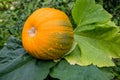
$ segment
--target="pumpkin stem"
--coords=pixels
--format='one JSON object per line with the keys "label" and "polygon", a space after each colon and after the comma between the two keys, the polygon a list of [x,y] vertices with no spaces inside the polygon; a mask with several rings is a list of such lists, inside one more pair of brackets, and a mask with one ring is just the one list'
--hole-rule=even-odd
{"label": "pumpkin stem", "polygon": [[33,27],[29,30],[28,31],[29,35],[32,37],[34,37],[36,33],[36,31],[35,27]]}

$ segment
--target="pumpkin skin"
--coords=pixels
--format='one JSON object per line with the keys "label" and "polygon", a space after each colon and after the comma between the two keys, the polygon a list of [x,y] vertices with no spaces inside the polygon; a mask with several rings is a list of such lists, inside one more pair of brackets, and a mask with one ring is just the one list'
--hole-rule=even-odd
{"label": "pumpkin skin", "polygon": [[45,60],[49,60],[58,59],[65,55],[70,49],[72,45],[73,41],[73,31],[71,23],[69,19],[65,13],[59,10],[52,8],[42,8],[33,12],[28,18],[25,23],[23,27],[22,34],[22,40],[23,46],[28,53],[35,57],[39,59]]}

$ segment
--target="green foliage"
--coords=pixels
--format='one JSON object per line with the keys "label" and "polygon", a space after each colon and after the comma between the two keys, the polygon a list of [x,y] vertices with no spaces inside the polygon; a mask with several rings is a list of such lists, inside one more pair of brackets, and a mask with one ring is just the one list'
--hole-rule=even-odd
{"label": "green foliage", "polygon": [[[60,63],[53,68],[50,74],[52,77],[59,78],[61,80],[109,80],[113,77],[112,76],[111,74],[107,75],[103,72],[99,70],[96,66],[89,66],[83,67],[76,65],[72,65],[68,64],[65,60],[62,60]],[[67,77],[68,76],[70,77]]]}
{"label": "green foliage", "polygon": [[41,61],[34,58],[27,54],[24,49],[23,49],[21,45],[21,41],[20,41],[13,37],[11,37],[8,41],[6,45],[0,52],[0,80],[11,80],[9,79],[14,80],[42,80],[46,78],[49,72],[49,69],[53,67],[55,64],[54,62],[50,61]]}
{"label": "green foliage", "polygon": [[[103,0],[104,4],[103,2],[103,6],[107,11],[113,15],[112,21],[113,20],[116,24],[116,25],[120,26],[120,0]],[[107,5],[106,6],[106,4],[107,4]]]}
{"label": "green foliage", "polygon": [[72,13],[73,19],[74,19],[76,24],[79,26],[90,24],[95,23],[104,23],[109,20],[112,16],[105,11],[102,7],[103,6],[101,6],[97,4],[96,5],[94,0],[85,1],[87,0],[77,0],[75,6],[73,8]]}
{"label": "green foliage", "polygon": [[102,5],[109,13],[113,15],[112,19],[115,23],[116,25],[120,26],[120,0],[96,0],[96,2]]}
{"label": "green foliage", "polygon": [[[74,51],[68,56],[66,56],[66,60],[72,64],[87,65],[93,64],[99,66],[99,67],[108,66],[114,66],[114,64],[112,60],[112,58],[119,58],[120,56],[120,51],[119,47],[120,43],[120,38],[119,29],[112,21],[111,23],[111,18],[112,16],[103,9],[101,5],[95,4],[94,0],[77,0],[75,6],[74,6],[72,11],[73,19],[74,19],[77,26],[74,31],[74,37],[75,41],[77,44],[79,49],[76,50],[78,51]],[[80,57],[76,57],[76,55],[78,56]]]}

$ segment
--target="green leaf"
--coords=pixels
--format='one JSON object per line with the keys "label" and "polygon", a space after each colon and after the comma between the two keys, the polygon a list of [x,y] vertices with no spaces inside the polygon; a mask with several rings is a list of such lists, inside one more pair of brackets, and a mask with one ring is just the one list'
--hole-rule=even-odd
{"label": "green leaf", "polygon": [[5,47],[1,50],[0,51],[0,80],[42,80],[46,78],[49,72],[49,69],[53,67],[56,64],[52,61],[46,61],[38,60],[34,58],[25,52],[26,51],[22,48],[21,43],[21,42],[13,37],[9,39]]}
{"label": "green leaf", "polygon": [[[77,35],[75,35],[75,38],[78,43],[79,48],[80,46],[80,50],[79,52],[81,53],[76,52],[73,52],[74,56],[75,54],[76,53],[76,56],[78,57],[73,56],[72,55],[71,53],[70,56],[67,57],[70,57],[74,62],[76,61],[76,57],[77,59],[77,60],[76,64],[83,65],[88,65],[92,64],[96,65],[100,67],[107,66],[114,66],[114,63],[113,63],[111,58],[113,57],[117,57],[118,55],[118,51],[120,51],[119,47],[120,46],[111,42],[104,41],[95,39],[92,39],[85,37]],[[73,63],[69,61],[69,60],[66,56],[66,59],[71,63]],[[74,60],[74,59],[75,57],[75,61]],[[73,57],[74,57],[74,58],[71,58]],[[115,47],[117,48],[114,48]]]}
{"label": "green leaf", "polygon": [[108,12],[103,9],[101,5],[97,4],[95,4],[95,0],[76,0],[76,2],[72,10],[72,15],[74,20],[77,25],[82,25],[94,23],[103,23],[107,21],[112,17]]}
{"label": "green leaf", "polygon": [[83,27],[87,29],[80,28],[77,30],[76,31],[76,35],[74,36],[75,40],[76,41],[78,46],[80,47],[76,49],[68,56],[66,56],[66,59],[72,64],[87,65],[92,64],[96,65],[100,67],[107,66],[114,66],[114,63],[112,62],[112,58],[116,58],[120,57],[120,48],[119,50],[120,44],[120,34],[117,32],[119,31],[118,27],[114,27],[110,26],[108,27],[101,25],[97,26],[99,25],[89,25],[90,27],[96,27],[92,29],[87,28],[88,25],[86,26]]}
{"label": "green leaf", "polygon": [[95,66],[88,66],[84,67],[76,65],[71,65],[64,60],[63,60],[51,70],[50,75],[55,78],[57,78],[61,80],[110,80],[111,76],[109,74],[109,76],[104,73]]}
{"label": "green leaf", "polygon": [[81,58],[81,52],[78,45],[77,44],[75,48],[69,55],[65,56],[65,58],[69,63],[73,65],[77,64],[81,65],[80,56]]}
{"label": "green leaf", "polygon": [[119,27],[116,26],[110,19],[111,19],[111,15],[104,10],[100,5],[97,4],[96,5],[94,0],[77,0],[72,11],[72,14],[75,21],[77,25],[77,27],[74,31],[74,39],[77,44],[77,45],[74,51],[70,54],[64,58],[70,63],[73,64],[84,65],[82,66],[93,64],[99,66],[97,67],[102,67],[107,66],[107,67],[111,66],[115,66],[114,61],[113,63],[112,58],[120,58],[120,38]]}

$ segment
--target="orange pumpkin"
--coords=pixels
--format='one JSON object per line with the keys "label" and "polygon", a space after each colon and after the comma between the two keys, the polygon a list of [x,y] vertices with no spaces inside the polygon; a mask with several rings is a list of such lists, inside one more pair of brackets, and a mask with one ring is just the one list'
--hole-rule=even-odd
{"label": "orange pumpkin", "polygon": [[22,33],[22,40],[23,46],[28,53],[39,59],[48,60],[57,59],[61,57],[70,50],[71,47],[73,42],[73,32],[71,23],[69,19],[65,13],[59,10],[52,8],[42,8],[35,11],[29,16],[24,25]]}

